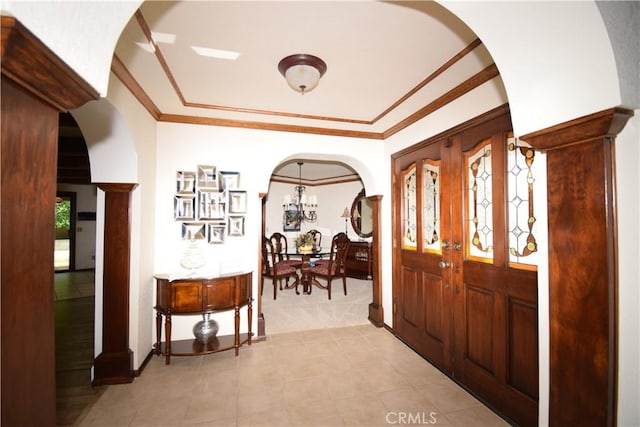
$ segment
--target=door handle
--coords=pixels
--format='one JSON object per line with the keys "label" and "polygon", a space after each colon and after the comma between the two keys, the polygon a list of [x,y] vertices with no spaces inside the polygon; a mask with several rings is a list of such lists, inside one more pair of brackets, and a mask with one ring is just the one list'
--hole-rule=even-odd
{"label": "door handle", "polygon": [[443,240],[442,243],[442,249],[447,250],[450,248],[450,242],[447,240]]}
{"label": "door handle", "polygon": [[453,246],[454,250],[459,251],[461,250],[461,244],[457,242],[454,242]]}
{"label": "door handle", "polygon": [[444,261],[440,261],[439,264],[438,264],[441,269],[445,269],[450,267],[450,263],[446,261],[442,260]]}

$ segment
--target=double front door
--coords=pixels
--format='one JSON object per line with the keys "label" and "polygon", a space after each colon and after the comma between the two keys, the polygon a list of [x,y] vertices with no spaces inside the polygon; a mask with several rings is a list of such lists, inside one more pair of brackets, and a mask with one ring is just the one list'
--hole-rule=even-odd
{"label": "double front door", "polygon": [[533,196],[537,164],[534,150],[512,137],[508,112],[500,112],[468,124],[393,156],[394,216],[394,274],[393,291],[394,329],[397,335],[444,372],[466,386],[502,414],[520,425],[537,425],[538,375],[536,208]]}

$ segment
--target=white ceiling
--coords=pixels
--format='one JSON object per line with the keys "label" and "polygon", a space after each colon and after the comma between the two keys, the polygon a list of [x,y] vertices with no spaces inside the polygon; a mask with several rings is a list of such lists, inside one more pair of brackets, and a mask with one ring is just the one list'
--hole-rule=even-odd
{"label": "white ceiling", "polygon": [[[423,109],[493,63],[484,46],[474,44],[476,35],[439,4],[425,1],[395,2],[347,1],[208,1],[162,2],[151,1],[144,3],[125,28],[115,50],[116,57],[139,86],[137,95],[158,120],[211,124],[384,139],[395,127],[405,126]],[[303,95],[292,90],[277,69],[280,59],[295,53],[307,53],[323,58],[328,70],[314,90]],[[240,52],[237,60],[218,59],[196,55],[193,46]],[[304,165],[304,178],[320,179],[318,168]],[[298,177],[298,168],[294,161],[293,166],[274,172]],[[349,174],[354,172],[331,165],[324,174]],[[150,47],[149,36],[154,38],[155,52]],[[466,55],[457,55],[466,48],[471,52]]]}

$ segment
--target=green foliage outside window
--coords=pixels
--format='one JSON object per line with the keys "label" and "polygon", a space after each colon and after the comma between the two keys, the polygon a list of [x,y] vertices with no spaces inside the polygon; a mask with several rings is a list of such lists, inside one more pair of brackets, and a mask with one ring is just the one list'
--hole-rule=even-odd
{"label": "green foliage outside window", "polygon": [[64,200],[66,201],[60,202],[55,204],[55,211],[56,209],[55,218],[55,225],[56,229],[63,228],[68,230],[70,227],[70,201]]}

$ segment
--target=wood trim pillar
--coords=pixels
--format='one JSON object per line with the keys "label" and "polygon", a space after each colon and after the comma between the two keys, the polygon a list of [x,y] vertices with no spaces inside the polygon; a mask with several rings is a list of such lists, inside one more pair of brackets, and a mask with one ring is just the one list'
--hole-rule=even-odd
{"label": "wood trim pillar", "polygon": [[538,149],[547,152],[549,263],[550,361],[550,388],[549,419],[550,425],[612,426],[616,424],[617,316],[617,279],[614,150],[614,139],[634,112],[621,108],[614,108],[520,137]]}
{"label": "wood trim pillar", "polygon": [[368,318],[371,323],[378,327],[384,327],[384,316],[382,302],[381,271],[381,266],[380,262],[381,256],[381,246],[380,242],[381,230],[381,201],[383,196],[377,195],[369,197],[372,202],[372,224],[373,228],[372,239],[372,277],[373,281],[372,290],[373,292],[372,301],[369,305],[369,314]]}
{"label": "wood trim pillar", "polygon": [[98,93],[92,88],[12,16],[0,16],[1,34],[0,57],[1,77],[0,102],[1,118],[0,165],[2,176],[0,192],[0,237],[1,243],[0,312],[1,382],[0,401],[1,425],[16,426],[56,425],[54,271],[54,216],[55,208],[59,113],[80,106],[90,100],[98,98]]}
{"label": "wood trim pillar", "polygon": [[94,360],[94,376],[93,385],[115,384],[130,383],[134,380],[133,363],[133,353],[129,347],[129,288],[130,266],[130,215],[131,193],[138,184],[108,183],[99,183],[98,187],[105,192],[104,245],[103,300],[102,353]]}

